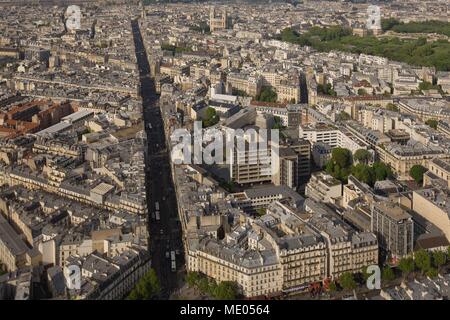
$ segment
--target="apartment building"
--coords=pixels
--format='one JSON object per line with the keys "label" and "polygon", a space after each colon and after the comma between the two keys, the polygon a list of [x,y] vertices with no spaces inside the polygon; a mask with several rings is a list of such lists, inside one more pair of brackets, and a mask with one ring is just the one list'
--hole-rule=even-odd
{"label": "apartment building", "polygon": [[274,87],[277,94],[277,101],[281,102],[285,102],[296,103],[300,102],[300,87],[298,84],[294,84],[289,81],[282,81],[279,83]]}
{"label": "apartment building", "polygon": [[231,86],[232,90],[239,92],[244,92],[248,95],[252,97],[256,97],[260,93],[262,85],[261,84],[262,82],[260,77],[257,77],[239,73],[229,73],[226,78],[227,85]]}
{"label": "apartment building", "polygon": [[[59,187],[52,184],[51,180],[48,180],[24,168],[17,168],[7,173],[7,181],[11,186],[20,185],[32,190],[37,189],[57,194],[64,197],[84,203],[91,204],[95,206],[110,210],[116,210],[120,209],[135,213],[146,213],[146,205],[143,198],[136,197],[118,196],[110,194],[111,189],[107,192],[102,188],[96,186],[88,189],[77,186],[75,187],[63,182]],[[103,194],[98,194],[99,191]]]}
{"label": "apartment building", "polygon": [[312,213],[311,218],[307,222],[322,235],[326,243],[327,253],[327,277],[336,278],[346,272],[354,273],[361,271],[363,267],[374,264],[378,264],[378,242],[376,236],[370,232],[356,232],[331,210],[321,203],[312,201],[310,199],[305,202],[308,211]]}
{"label": "apartment building", "polygon": [[[441,159],[437,158],[429,161],[428,168],[431,172],[432,173],[440,179],[444,180],[448,187],[450,188],[450,160],[448,159]],[[424,180],[424,184],[426,183]]]}
{"label": "apartment building", "polygon": [[425,167],[429,167],[429,161],[438,158],[447,158],[448,156],[443,148],[439,146],[425,145],[416,141],[410,140],[405,146],[397,143],[393,143],[377,146],[376,149],[380,160],[390,166],[396,175],[401,178],[410,179],[409,174],[410,169],[415,165],[421,165]]}
{"label": "apartment building", "polygon": [[15,271],[27,266],[38,266],[42,259],[41,253],[35,249],[30,249],[22,239],[20,235],[16,233],[12,227],[4,217],[0,213],[0,263],[4,265],[7,271]]}
{"label": "apartment building", "polygon": [[[354,233],[347,225],[338,223],[326,213],[311,213],[312,218],[305,220],[299,217],[306,215],[298,212],[298,208],[292,207],[289,201],[282,200],[271,203],[267,208],[267,212],[264,216],[257,218],[246,218],[220,241],[209,237],[201,239],[197,244],[190,242],[188,252],[188,270],[193,271],[199,271],[219,281],[233,281],[237,282],[245,296],[250,297],[302,290],[311,283],[323,281],[327,277],[338,277],[344,272],[359,272],[365,266],[376,263],[378,259],[378,250],[376,236],[370,233]],[[332,231],[329,224],[334,225]]]}
{"label": "apartment building", "polygon": [[147,251],[138,247],[133,247],[112,258],[102,256],[101,254],[95,253],[90,254],[84,257],[72,256],[67,260],[70,265],[79,266],[81,273],[81,289],[69,289],[69,296],[74,299],[99,300],[119,300],[125,298],[135,286],[138,282],[150,269],[150,257]]}
{"label": "apartment building", "polygon": [[450,108],[445,100],[440,100],[434,101],[426,99],[401,99],[398,104],[400,111],[408,114],[412,114],[418,116],[423,122],[430,119],[439,120],[450,120]]}
{"label": "apartment building", "polygon": [[224,245],[216,240],[212,239],[206,239],[201,241],[194,255],[190,257],[189,271],[198,271],[218,281],[233,281],[239,284],[242,294],[247,297],[251,297],[274,294],[282,291],[282,279],[281,268],[277,260],[274,250],[245,251],[231,246]]}

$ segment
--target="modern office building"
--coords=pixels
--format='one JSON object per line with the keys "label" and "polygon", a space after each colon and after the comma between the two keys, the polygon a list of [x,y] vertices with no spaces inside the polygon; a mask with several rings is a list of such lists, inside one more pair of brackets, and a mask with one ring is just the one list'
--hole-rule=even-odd
{"label": "modern office building", "polygon": [[391,254],[393,258],[400,258],[408,255],[413,252],[414,236],[414,223],[411,215],[409,214],[397,204],[391,202],[385,201],[383,202],[375,202],[372,206],[372,220],[371,227],[373,232],[377,235],[380,247],[390,254]]}

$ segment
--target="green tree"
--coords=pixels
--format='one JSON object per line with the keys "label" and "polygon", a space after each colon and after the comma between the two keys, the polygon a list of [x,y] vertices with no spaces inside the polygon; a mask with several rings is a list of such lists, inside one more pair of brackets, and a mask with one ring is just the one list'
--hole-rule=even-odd
{"label": "green tree", "polygon": [[332,155],[331,160],[337,164],[340,168],[347,168],[351,166],[352,162],[352,154],[350,150],[343,148],[341,148],[337,147],[339,148],[334,148],[332,151]]}
{"label": "green tree", "polygon": [[361,274],[364,281],[365,283],[371,274],[367,272],[368,267],[366,266],[362,268]]}
{"label": "green tree", "polygon": [[431,268],[426,271],[426,275],[431,278],[436,278],[438,275],[438,270],[435,268]]}
{"label": "green tree", "polygon": [[401,23],[399,20],[392,18],[388,18],[390,19],[382,19],[381,22],[381,26],[383,31],[387,31],[392,29],[395,26]]}
{"label": "green tree", "polygon": [[223,300],[234,300],[237,298],[238,294],[238,287],[236,283],[231,281],[223,281],[217,285],[214,292],[214,296],[216,299]]}
{"label": "green tree", "polygon": [[214,108],[210,107],[208,107],[206,111],[206,117],[208,118],[212,118],[216,116],[216,110]]}
{"label": "green tree", "polygon": [[[450,61],[448,58],[450,50],[450,43],[446,40],[439,40],[428,43],[422,39],[401,39],[397,37],[381,38],[380,39],[373,36],[360,37],[351,35],[351,29],[342,27],[329,27],[325,28],[315,27],[304,33],[300,34],[289,28],[282,31],[278,39],[300,45],[308,45],[321,52],[326,52],[334,50],[356,53],[362,53],[383,56],[389,59],[399,61],[405,62],[412,65],[429,66],[434,66],[437,70],[444,71],[450,71]],[[405,24],[393,25],[393,21],[384,23],[384,27],[389,28],[396,32],[402,32],[414,30],[438,32],[444,34],[450,31],[450,23],[446,22],[421,22],[414,24]]]}
{"label": "green tree", "polygon": [[414,271],[415,267],[414,263],[414,259],[411,257],[404,257],[400,259],[398,266],[402,273],[405,278],[412,272]]}
{"label": "green tree", "polygon": [[201,275],[197,272],[188,272],[186,276],[186,283],[187,283],[189,287],[196,287],[201,277]]}
{"label": "green tree", "polygon": [[383,268],[382,273],[382,279],[386,281],[391,281],[395,279],[395,275],[394,271],[389,267],[387,266]]}
{"label": "green tree", "polygon": [[373,185],[375,178],[374,174],[374,170],[369,166],[365,164],[361,163],[356,164],[358,165],[353,166],[351,172],[353,176],[354,176],[359,180],[369,185]]}
{"label": "green tree", "polygon": [[391,168],[383,162],[378,161],[374,163],[372,167],[373,167],[375,177],[375,181],[380,181],[388,179],[392,179],[394,175]]}
{"label": "green tree", "polygon": [[423,181],[423,177],[424,173],[428,171],[426,168],[421,165],[415,165],[413,166],[412,166],[409,173],[411,177],[415,180],[417,184],[421,185]]}
{"label": "green tree", "polygon": [[357,161],[365,164],[370,160],[371,156],[370,152],[365,149],[359,149],[354,153],[353,158],[353,159]]}
{"label": "green tree", "polygon": [[336,292],[337,290],[337,286],[335,282],[333,281],[331,282],[330,283],[328,287],[328,291],[331,292]]}
{"label": "green tree", "polygon": [[205,294],[208,293],[210,284],[208,280],[205,276],[204,276],[200,278],[197,284],[197,287],[200,291],[201,292]]}
{"label": "green tree", "polygon": [[414,253],[414,261],[416,266],[420,269],[423,274],[431,268],[431,259],[430,254],[426,251],[422,249],[419,250]]}
{"label": "green tree", "polygon": [[219,122],[219,117],[217,114],[215,109],[211,107],[208,107],[205,113],[205,119],[203,120],[203,124],[202,124],[204,128],[212,126]]}
{"label": "green tree", "polygon": [[419,84],[419,90],[423,91],[424,90],[428,90],[433,88],[433,87],[432,83],[425,81],[424,81]]}
{"label": "green tree", "polygon": [[326,172],[344,183],[346,183],[348,176],[351,172],[352,155],[349,149],[342,148],[336,148],[332,150],[332,155],[330,160],[326,166]]}
{"label": "green tree", "polygon": [[386,109],[390,111],[400,112],[399,111],[399,110],[398,106],[392,103],[388,103],[386,106]]}
{"label": "green tree", "polygon": [[360,88],[360,90],[359,88],[357,92],[359,94],[357,95],[364,96],[368,94],[366,90],[362,88]]}
{"label": "green tree", "polygon": [[433,255],[433,265],[437,268],[438,272],[442,266],[447,262],[447,256],[445,252],[441,251],[434,251],[432,255]]}
{"label": "green tree", "polygon": [[277,93],[270,87],[263,87],[261,91],[257,97],[256,96],[256,100],[264,102],[276,102],[277,100]]}
{"label": "green tree", "polygon": [[272,129],[278,129],[280,130],[284,128],[283,124],[282,126],[281,118],[277,116],[275,116],[274,119],[274,123],[272,127]]}
{"label": "green tree", "polygon": [[135,287],[130,293],[128,297],[129,300],[148,300],[153,299],[160,294],[161,289],[160,285],[159,280],[154,269],[150,269],[139,281]]}
{"label": "green tree", "polygon": [[259,217],[260,216],[264,216],[262,215],[266,214],[266,209],[264,208],[260,208],[256,209],[256,211]]}
{"label": "green tree", "polygon": [[344,121],[351,120],[351,116],[346,112],[344,111],[342,111],[337,115],[336,120],[339,121]]}
{"label": "green tree", "polygon": [[318,93],[331,96],[336,96],[337,94],[334,90],[331,84],[328,83],[324,85],[320,84],[317,85],[317,93]]}
{"label": "green tree", "polygon": [[346,290],[352,290],[356,288],[357,284],[352,273],[346,272],[339,277],[339,283],[342,288]]}
{"label": "green tree", "polygon": [[426,121],[425,124],[426,124],[432,128],[436,130],[438,125],[438,121],[434,119],[430,119]]}
{"label": "green tree", "polygon": [[208,283],[208,285],[205,292],[208,295],[214,297],[216,293],[216,290],[218,286],[217,282],[212,278],[206,278]]}

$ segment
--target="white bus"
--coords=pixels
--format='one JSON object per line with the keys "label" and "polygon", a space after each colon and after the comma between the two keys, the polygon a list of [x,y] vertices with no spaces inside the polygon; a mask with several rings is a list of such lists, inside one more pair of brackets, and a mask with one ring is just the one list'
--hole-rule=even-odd
{"label": "white bus", "polygon": [[171,270],[172,272],[176,272],[176,263],[177,262],[173,261],[171,263]]}
{"label": "white bus", "polygon": [[176,260],[175,251],[171,251],[171,260],[174,261]]}
{"label": "white bus", "polygon": [[155,218],[158,222],[160,219],[160,213],[161,212],[157,211],[155,213]]}

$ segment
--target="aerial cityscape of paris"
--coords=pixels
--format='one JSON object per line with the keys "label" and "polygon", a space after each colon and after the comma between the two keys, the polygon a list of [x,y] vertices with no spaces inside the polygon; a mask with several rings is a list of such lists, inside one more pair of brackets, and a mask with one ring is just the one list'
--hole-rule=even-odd
{"label": "aerial cityscape of paris", "polygon": [[173,310],[181,317],[206,318],[229,315],[270,316],[272,303],[288,303],[299,309],[303,303],[351,300],[449,300],[450,290],[450,1],[446,0],[235,0],[229,1],[173,0],[0,0],[0,300],[154,300],[181,305]]}

